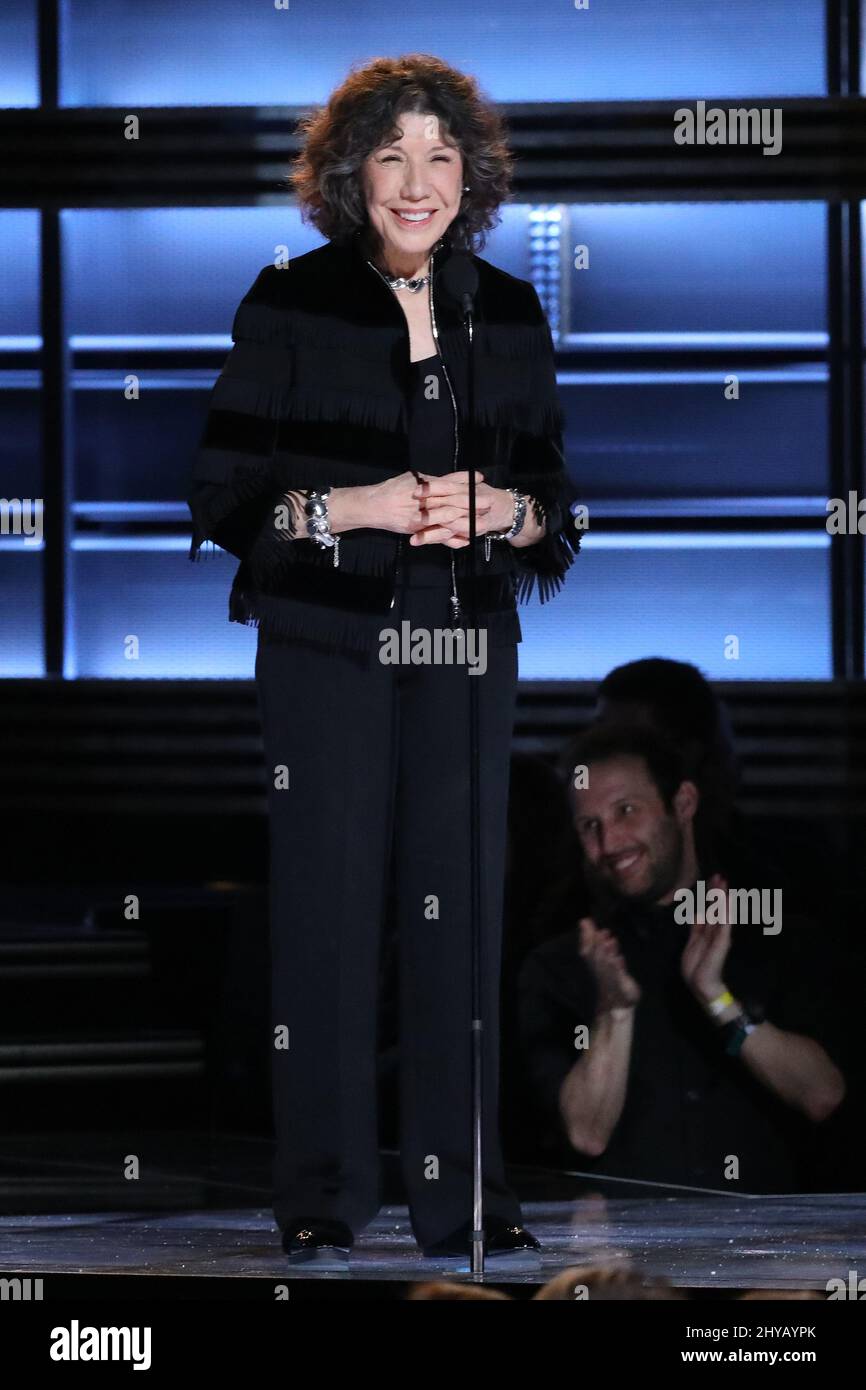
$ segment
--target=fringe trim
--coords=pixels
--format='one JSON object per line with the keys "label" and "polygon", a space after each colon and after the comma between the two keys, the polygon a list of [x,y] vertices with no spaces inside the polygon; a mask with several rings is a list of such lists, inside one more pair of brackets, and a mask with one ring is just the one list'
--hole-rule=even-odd
{"label": "fringe trim", "polygon": [[[389,614],[346,614],[332,610],[315,608],[293,599],[247,592],[234,586],[229,597],[229,620],[247,626],[281,639],[298,640],[326,651],[349,653],[365,659],[368,666],[375,658],[381,642],[381,632],[394,624]],[[496,647],[510,646],[523,641],[519,616],[515,609],[479,614],[479,623],[487,629],[489,645]]]}
{"label": "fringe trim", "polygon": [[346,458],[323,459],[317,456],[296,454],[284,448],[275,448],[271,456],[251,455],[235,450],[209,446],[200,450],[193,461],[192,478],[194,484],[212,484],[229,490],[237,482],[264,487],[266,483],[283,492],[325,486],[344,486],[363,485],[383,481],[394,475],[394,468],[381,463],[373,464]]}
{"label": "fringe trim", "polygon": [[562,463],[543,471],[520,468],[510,471],[508,484],[533,497],[536,517],[540,521],[539,509],[549,520],[551,532],[570,526],[572,521],[571,506],[578,501],[580,495]]}
{"label": "fringe trim", "polygon": [[[396,340],[396,330],[359,323],[356,330],[344,320],[320,314],[311,314],[295,308],[289,309],[276,307],[260,302],[242,301],[236,310],[232,330],[233,341],[249,341],[261,344],[292,348],[308,344],[323,348],[334,348],[351,353],[369,360],[371,349],[371,333],[378,332]],[[357,350],[352,343],[356,331],[358,336]]]}
{"label": "fringe trim", "polygon": [[[368,393],[307,388],[299,385],[276,385],[249,381],[238,378],[222,378],[214,387],[214,407],[276,420],[322,421],[348,423],[408,435],[408,412],[404,400],[396,392],[393,397],[372,396]],[[481,426],[507,426],[537,436],[552,432],[563,432],[564,413],[557,399],[521,398],[510,395],[476,395],[474,419]]]}
{"label": "fringe trim", "polygon": [[187,502],[192,518],[192,534],[189,555],[190,560],[201,559],[201,550],[206,540],[219,544],[215,539],[216,529],[227,521],[246,504],[260,498],[263,505],[269,493],[273,507],[280,501],[282,490],[274,487],[269,462],[250,462],[239,456],[240,460],[235,469],[230,484],[196,482]]}
{"label": "fringe trim", "polygon": [[284,450],[277,450],[272,461],[272,476],[276,485],[283,490],[318,488],[328,485],[335,487],[344,486],[367,485],[385,481],[397,473],[397,465],[390,467],[381,462],[371,463],[344,458],[322,458],[294,455]]}
{"label": "fringe trim", "polygon": [[506,397],[475,399],[475,419],[479,425],[506,425],[533,435],[539,436],[549,433],[560,433],[564,426],[564,415],[558,401],[546,401],[535,399],[523,400],[510,396]]}
{"label": "fringe trim", "polygon": [[[474,417],[482,424],[508,424],[535,434],[564,427],[564,415],[556,394],[550,334],[546,321],[540,324],[477,324],[475,332],[476,350],[479,356]],[[399,387],[376,397],[366,384],[343,390],[312,387],[286,377],[285,363],[275,360],[270,380],[224,374],[215,382],[213,400],[215,406],[268,418],[345,421],[387,430],[408,431],[408,411]],[[262,345],[299,348],[316,347],[358,357],[368,366],[377,350],[370,325],[359,326],[357,346],[353,346],[353,325],[252,302],[239,305],[233,335]],[[468,338],[462,329],[444,328],[439,332],[445,359],[460,376],[466,369]],[[488,378],[496,379],[496,359],[509,362],[509,375],[523,391],[503,382],[492,388]],[[383,365],[387,363],[398,335],[390,330],[383,334]],[[525,369],[515,377],[515,370],[522,361]]]}
{"label": "fringe trim", "polygon": [[518,603],[527,603],[537,588],[539,602],[543,604],[556,595],[562,588],[567,574],[579,549],[579,538],[572,539],[566,531],[558,531],[551,535],[546,535],[531,546],[519,548],[511,547],[516,569],[515,578],[515,593]]}
{"label": "fringe trim", "polygon": [[[480,350],[490,358],[529,359],[541,358],[546,361],[553,351],[550,331],[547,322],[536,324],[509,323],[505,324],[481,322],[474,325],[474,351]],[[463,328],[440,327],[440,338],[447,347],[447,355],[464,359],[468,354],[468,335]]]}
{"label": "fringe trim", "polygon": [[393,535],[388,541],[388,533],[383,533],[377,538],[350,531],[341,537],[339,549],[339,565],[334,567],[333,548],[323,552],[307,535],[291,542],[275,531],[262,534],[249,558],[250,573],[259,591],[279,584],[280,577],[289,566],[304,565],[310,573],[335,568],[343,573],[378,578],[394,571],[399,536]]}
{"label": "fringe trim", "polygon": [[[282,308],[246,299],[240,303],[235,314],[232,331],[233,340],[290,348],[307,345],[337,350],[369,361],[371,354],[371,334],[382,334],[383,343],[390,344],[398,339],[398,331],[385,325],[357,324],[323,314],[312,314],[296,308]],[[545,357],[552,352],[552,341],[547,320],[535,324],[486,322],[482,320],[474,325],[475,346],[492,357],[519,358]],[[440,339],[448,345],[449,355],[465,356],[468,348],[467,334],[463,328],[444,325],[439,330]]]}
{"label": "fringe trim", "polygon": [[[225,553],[220,550],[212,539],[192,534],[188,556],[189,561],[199,562],[207,558],[213,558],[219,553]],[[204,547],[210,546],[209,550]]]}
{"label": "fringe trim", "polygon": [[581,534],[574,528],[571,507],[578,499],[577,489],[562,465],[555,470],[536,475],[525,470],[514,472],[512,484],[531,496],[534,515],[538,521],[546,520],[548,530],[540,540],[527,547],[510,547],[515,569],[515,590],[518,603],[526,603],[537,589],[540,604],[546,603],[561,590],[569,569],[580,550]]}
{"label": "fringe trim", "polygon": [[312,607],[294,599],[246,592],[234,585],[229,597],[229,620],[256,628],[279,637],[300,639],[331,651],[338,650],[371,656],[379,645],[381,630],[389,624],[388,615],[346,614],[327,608]]}
{"label": "fringe trim", "polygon": [[389,396],[373,396],[368,392],[328,390],[324,388],[313,389],[294,383],[273,384],[222,375],[213,387],[213,407],[270,419],[324,420],[369,426],[383,430],[408,432],[408,415],[405,403],[398,391]]}
{"label": "fringe trim", "polygon": [[267,474],[270,464],[269,455],[253,455],[230,449],[221,449],[210,445],[199,448],[194,458],[191,476],[194,482],[211,483],[226,486],[231,485],[235,478],[253,478]]}

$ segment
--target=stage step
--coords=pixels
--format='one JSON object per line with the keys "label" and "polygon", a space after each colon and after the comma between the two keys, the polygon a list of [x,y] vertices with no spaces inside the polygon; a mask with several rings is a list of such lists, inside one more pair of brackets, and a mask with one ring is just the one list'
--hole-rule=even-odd
{"label": "stage step", "polygon": [[134,885],[142,920],[122,925],[125,891],[106,883],[92,890],[74,889],[64,905],[49,890],[35,889],[30,898],[4,890],[0,934],[0,1083],[5,1129],[63,1122],[110,1124],[147,1114],[150,1123],[171,1125],[194,1114],[205,1121],[212,1103],[210,1065],[220,1050],[218,1016],[210,973],[221,956],[225,933],[224,894],[164,892],[154,885]]}

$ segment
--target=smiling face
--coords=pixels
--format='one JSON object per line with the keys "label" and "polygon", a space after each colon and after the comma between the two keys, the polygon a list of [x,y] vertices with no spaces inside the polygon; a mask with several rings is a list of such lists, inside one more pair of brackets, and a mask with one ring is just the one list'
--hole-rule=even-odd
{"label": "smiling face", "polygon": [[642,757],[623,756],[589,764],[589,787],[572,792],[575,824],[590,874],[608,894],[633,901],[660,903],[672,901],[675,888],[690,885],[697,873],[691,822],[698,802],[694,784],[684,781],[675,794],[672,809],[666,807]]}
{"label": "smiling face", "polygon": [[362,179],[368,214],[372,228],[382,237],[381,259],[393,274],[411,276],[426,267],[430,251],[460,210],[463,182],[463,162],[461,154],[442,128],[438,117],[429,114],[406,113],[397,120],[401,138],[379,148],[367,157],[362,167]]}

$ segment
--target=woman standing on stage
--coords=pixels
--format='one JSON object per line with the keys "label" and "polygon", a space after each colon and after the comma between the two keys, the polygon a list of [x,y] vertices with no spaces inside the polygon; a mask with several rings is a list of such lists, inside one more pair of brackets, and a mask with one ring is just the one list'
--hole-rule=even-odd
{"label": "woman standing on stage", "polygon": [[[469,1255],[472,1222],[471,977],[468,750],[469,680],[478,681],[481,785],[484,1225],[486,1255],[539,1248],[506,1181],[499,1137],[499,975],[509,761],[517,680],[518,600],[557,593],[578,547],[568,508],[575,495],[565,474],[551,335],[534,288],[475,255],[508,191],[511,165],[502,124],[470,78],[431,56],[376,60],[349,76],[324,107],[306,119],[293,183],[305,215],[328,241],[286,266],[265,266],[236,312],[231,353],[214,388],[189,502],[194,521],[193,558],[208,538],[241,559],[230,596],[230,618],[258,626],[256,673],[267,767],[270,835],[275,1216],[290,1260],[339,1261],[380,1207],[376,1072],[378,966],[389,875],[394,876],[399,952],[401,1158],[414,1237],[427,1254]],[[468,353],[461,310],[445,293],[442,270],[462,250],[479,273],[475,305],[475,411],[466,418]],[[477,631],[467,631],[469,467],[476,469]],[[444,664],[423,658],[423,635],[464,633],[466,660]],[[386,635],[408,632],[422,643],[396,662],[385,657]]]}

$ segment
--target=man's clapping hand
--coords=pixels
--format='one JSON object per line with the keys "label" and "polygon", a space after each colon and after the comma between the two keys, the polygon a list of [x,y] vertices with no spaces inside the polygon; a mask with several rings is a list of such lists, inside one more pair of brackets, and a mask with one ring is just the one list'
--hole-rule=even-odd
{"label": "man's clapping hand", "polygon": [[598,1012],[611,1012],[621,1009],[632,1009],[638,1002],[641,994],[639,986],[627,971],[616,937],[609,930],[597,927],[592,918],[584,918],[579,921],[580,944],[580,954],[587,963],[594,976],[598,990]]}
{"label": "man's clapping hand", "polygon": [[[731,944],[731,927],[727,912],[723,906],[721,914],[724,920],[717,924],[710,924],[695,920],[681,958],[681,971],[683,979],[696,999],[703,1004],[708,1004],[724,992],[723,972]],[[722,889],[727,904],[728,882],[718,874],[714,874],[709,881],[708,889]]]}

